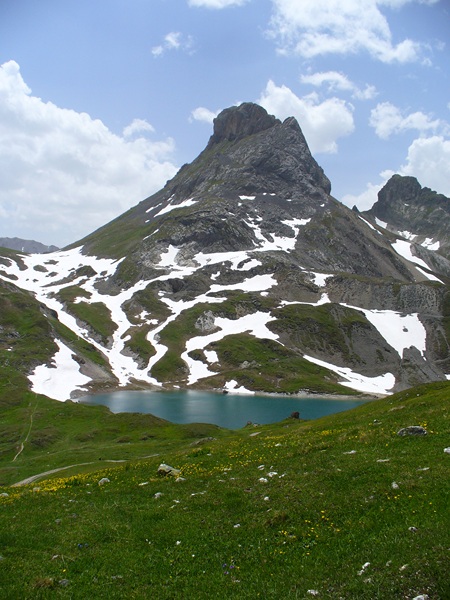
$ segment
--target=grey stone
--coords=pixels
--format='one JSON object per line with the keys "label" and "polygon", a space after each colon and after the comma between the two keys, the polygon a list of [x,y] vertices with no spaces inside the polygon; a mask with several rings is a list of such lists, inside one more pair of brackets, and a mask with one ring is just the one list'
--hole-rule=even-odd
{"label": "grey stone", "polygon": [[399,436],[408,436],[406,435],[420,436],[427,435],[427,431],[424,427],[420,426],[408,426],[408,427],[400,429],[397,434]]}
{"label": "grey stone", "polygon": [[169,465],[163,463],[161,464],[160,464],[157,471],[158,475],[167,476],[172,476],[177,477],[180,475],[181,471]]}

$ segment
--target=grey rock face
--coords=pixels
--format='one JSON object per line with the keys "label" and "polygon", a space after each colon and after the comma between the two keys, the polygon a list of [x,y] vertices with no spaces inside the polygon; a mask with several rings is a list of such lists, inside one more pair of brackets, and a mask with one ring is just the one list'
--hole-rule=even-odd
{"label": "grey rock face", "polygon": [[417,236],[416,243],[421,243],[426,238],[440,242],[439,253],[448,260],[450,260],[450,199],[443,195],[437,193],[426,187],[422,188],[419,182],[413,177],[394,175],[379,192],[377,201],[370,210],[365,213],[368,217],[375,217],[388,224],[390,229],[400,232],[407,231]]}
{"label": "grey rock face", "polygon": [[280,123],[280,121],[266,112],[261,106],[251,103],[244,103],[237,107],[233,107],[223,110],[214,120],[214,132],[209,141],[208,147],[223,141],[231,141],[238,140],[243,138],[268,129],[273,126]]}

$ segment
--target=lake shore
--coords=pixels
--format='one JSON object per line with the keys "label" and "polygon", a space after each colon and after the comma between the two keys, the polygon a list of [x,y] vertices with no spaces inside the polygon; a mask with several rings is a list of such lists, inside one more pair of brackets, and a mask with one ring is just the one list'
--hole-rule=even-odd
{"label": "lake shore", "polygon": [[350,394],[335,394],[310,391],[300,391],[296,393],[278,393],[261,391],[241,390],[227,390],[223,388],[197,388],[163,387],[134,385],[124,386],[113,386],[106,389],[97,390],[86,393],[81,390],[77,390],[76,397],[72,397],[72,401],[76,401],[80,398],[88,396],[94,396],[119,392],[133,391],[138,392],[149,393],[156,392],[160,393],[189,392],[220,394],[227,395],[227,394],[247,396],[264,396],[276,398],[293,399],[306,399],[311,400],[318,399],[350,401],[371,401],[388,397],[388,394],[363,393],[365,392]]}

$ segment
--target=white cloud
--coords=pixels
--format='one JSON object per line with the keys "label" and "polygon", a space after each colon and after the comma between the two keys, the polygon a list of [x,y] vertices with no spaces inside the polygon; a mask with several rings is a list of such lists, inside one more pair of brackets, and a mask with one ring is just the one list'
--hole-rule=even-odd
{"label": "white cloud", "polygon": [[359,194],[355,195],[351,194],[347,194],[340,199],[346,205],[352,208],[352,207],[356,205],[358,209],[362,211],[370,209],[377,200],[377,196],[379,191],[383,186],[387,179],[386,179],[380,184],[376,184],[368,183],[366,189]]}
{"label": "white cloud", "polygon": [[97,228],[157,190],[177,171],[171,160],[175,144],[170,138],[153,142],[143,137],[128,139],[139,130],[151,131],[151,125],[143,120],[136,120],[124,129],[124,137],[113,134],[100,120],[94,120],[87,114],[61,108],[32,95],[21,75],[19,65],[12,60],[0,66],[0,207],[2,235],[37,239],[42,242],[63,245],[73,242]]}
{"label": "white cloud", "polygon": [[349,207],[357,206],[361,210],[369,210],[377,199],[378,192],[395,173],[402,175],[415,177],[423,187],[427,187],[450,198],[450,140],[440,136],[426,137],[417,138],[409,147],[406,162],[397,171],[387,170],[380,173],[382,180],[380,184],[368,183],[366,189],[356,195],[348,194],[342,197],[341,201]]}
{"label": "white cloud", "polygon": [[389,102],[385,102],[377,105],[371,112],[369,123],[375,130],[376,134],[383,139],[387,139],[393,134],[400,133],[404,131],[414,129],[421,132],[434,131],[441,127],[445,128],[446,124],[437,119],[432,120],[430,116],[418,111],[405,116],[402,113],[399,108]]}
{"label": "white cloud", "polygon": [[442,136],[434,136],[426,138],[424,137],[414,140],[408,149],[407,160],[405,164],[401,166],[399,173],[403,175],[408,175],[416,177],[422,186],[426,186],[438,192],[450,197],[450,139],[446,139]]}
{"label": "white cloud", "polygon": [[127,138],[127,137],[131,137],[135,135],[140,133],[149,132],[153,133],[155,130],[153,126],[145,120],[139,119],[134,119],[131,124],[125,127],[123,131],[123,136]]}
{"label": "white cloud", "polygon": [[269,34],[277,40],[280,54],[297,54],[307,58],[330,54],[350,55],[365,51],[372,57],[384,63],[405,63],[421,59],[424,49],[419,43],[409,39],[405,39],[396,44],[392,41],[392,34],[387,19],[379,9],[383,6],[398,9],[412,0],[327,0],[272,0],[273,8]]}
{"label": "white cloud", "polygon": [[337,98],[329,98],[320,103],[317,94],[313,93],[300,98],[286,86],[277,86],[273,81],[269,81],[258,102],[270,113],[281,119],[294,116],[298,121],[312,152],[333,153],[337,151],[337,139],[350,134],[354,129],[354,124],[351,105]]}
{"label": "white cloud", "polygon": [[250,0],[188,0],[188,5],[193,7],[197,7],[213,9],[222,9],[227,8],[233,6],[242,6]]}
{"label": "white cloud", "polygon": [[202,107],[198,107],[191,112],[190,121],[194,120],[203,122],[211,124],[216,116],[218,115],[220,111],[214,112],[206,108]]}
{"label": "white cloud", "polygon": [[194,39],[191,35],[185,36],[180,32],[170,32],[164,36],[162,44],[153,47],[151,51],[155,58],[160,57],[168,51],[175,50],[181,50],[190,54],[193,52],[194,43]]}
{"label": "white cloud", "polygon": [[300,79],[302,83],[319,87],[325,84],[330,92],[335,92],[336,90],[349,91],[353,97],[362,100],[368,100],[374,98],[377,94],[376,89],[373,85],[366,84],[365,88],[361,89],[354,83],[347,78],[347,76],[339,72],[333,71],[326,72],[318,72],[306,75],[301,75]]}

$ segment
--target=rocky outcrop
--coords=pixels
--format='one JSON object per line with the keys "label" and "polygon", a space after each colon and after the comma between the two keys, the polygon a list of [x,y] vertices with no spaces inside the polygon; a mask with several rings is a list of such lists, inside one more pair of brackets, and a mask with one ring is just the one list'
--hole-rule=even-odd
{"label": "rocky outcrop", "polygon": [[223,110],[214,120],[214,132],[209,141],[207,148],[223,141],[236,141],[252,135],[266,130],[281,123],[273,116],[269,115],[261,106],[251,103],[244,103],[237,107],[233,107]]}
{"label": "rocky outcrop", "polygon": [[[387,225],[389,230],[402,234],[413,234],[415,243],[420,244],[427,240],[429,245],[439,242],[437,252],[450,261],[450,199],[426,187],[422,187],[415,177],[394,175],[379,192],[377,201],[370,210],[363,213],[370,218],[376,218]],[[411,235],[407,236],[411,240]]]}

